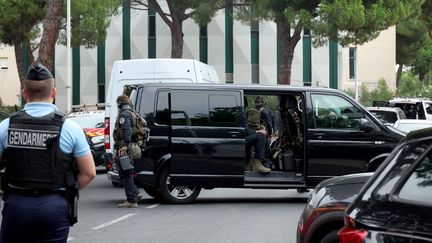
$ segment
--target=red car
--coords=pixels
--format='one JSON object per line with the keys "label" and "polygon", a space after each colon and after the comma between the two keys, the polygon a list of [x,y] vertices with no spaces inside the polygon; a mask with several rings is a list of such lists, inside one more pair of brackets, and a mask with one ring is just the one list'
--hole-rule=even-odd
{"label": "red car", "polygon": [[103,110],[98,110],[94,111],[83,111],[73,112],[68,115],[68,119],[72,119],[82,127],[85,133],[90,146],[91,150],[96,166],[102,165],[104,162],[103,158],[104,150],[104,114],[105,114]]}
{"label": "red car", "polygon": [[298,222],[297,233],[297,243],[338,243],[339,241],[337,232],[344,226],[344,217],[345,211],[348,206],[355,198],[366,181],[371,177],[373,173],[360,173],[334,177],[326,180],[317,185],[315,189],[311,194]]}

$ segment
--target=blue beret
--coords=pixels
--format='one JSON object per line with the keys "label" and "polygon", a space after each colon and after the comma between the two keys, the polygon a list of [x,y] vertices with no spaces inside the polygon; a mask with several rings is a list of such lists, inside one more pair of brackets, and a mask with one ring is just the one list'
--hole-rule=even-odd
{"label": "blue beret", "polygon": [[51,73],[45,66],[38,62],[37,62],[30,66],[29,70],[28,70],[25,78],[28,80],[34,80],[36,81],[49,79],[53,77]]}

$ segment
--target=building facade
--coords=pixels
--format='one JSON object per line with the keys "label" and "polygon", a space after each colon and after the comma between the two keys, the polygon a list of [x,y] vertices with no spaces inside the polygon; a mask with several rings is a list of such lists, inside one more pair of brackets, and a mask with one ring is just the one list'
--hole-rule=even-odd
{"label": "building facade", "polygon": [[[192,20],[185,21],[183,26],[184,36],[183,58],[197,59],[215,67],[221,81],[243,84],[248,83],[277,84],[278,56],[276,26],[273,22],[261,22],[251,27],[233,19],[229,12],[221,9],[207,26],[201,28]],[[169,58],[171,53],[171,39],[170,30],[158,15],[152,11],[139,11],[124,8],[119,15],[112,18],[105,43],[93,49],[78,47],[72,49],[72,104],[104,103],[106,88],[114,61],[125,59],[152,58]],[[292,67],[291,85],[310,84],[335,88],[343,90],[354,89],[356,81],[359,85],[365,83],[371,90],[375,87],[379,79],[383,78],[391,88],[395,88],[395,71],[396,39],[395,27],[391,27],[380,34],[378,38],[366,44],[355,47],[343,47],[335,43],[316,48],[312,47],[309,35],[305,32],[296,47]],[[6,104],[19,104],[19,81],[13,54],[0,50],[0,60],[6,56],[10,67],[5,71],[0,69],[0,96],[13,95],[2,102]],[[66,111],[67,55],[65,46],[57,45],[55,52],[55,72],[58,95],[56,103],[62,111]],[[13,86],[3,89],[4,85],[10,82],[18,83],[18,87]],[[353,57],[357,52],[357,60]],[[4,73],[8,73],[7,79]]]}

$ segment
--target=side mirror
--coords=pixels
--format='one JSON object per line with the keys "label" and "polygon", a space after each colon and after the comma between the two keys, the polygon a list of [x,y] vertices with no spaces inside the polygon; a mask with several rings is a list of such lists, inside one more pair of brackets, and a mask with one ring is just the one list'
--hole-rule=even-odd
{"label": "side mirror", "polygon": [[368,120],[364,118],[361,118],[360,121],[360,125],[359,129],[362,131],[366,132],[370,132],[374,130],[375,126]]}

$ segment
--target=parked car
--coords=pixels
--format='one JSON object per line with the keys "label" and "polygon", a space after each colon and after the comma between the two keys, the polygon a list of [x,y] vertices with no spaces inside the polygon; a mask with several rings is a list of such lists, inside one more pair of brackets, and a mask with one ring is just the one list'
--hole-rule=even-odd
{"label": "parked car", "polygon": [[85,133],[90,146],[94,161],[96,166],[104,164],[103,153],[104,155],[104,116],[105,112],[102,110],[97,110],[95,111],[79,111],[70,113],[67,118],[73,120],[80,125],[83,129]]}
{"label": "parked car", "polygon": [[393,126],[397,129],[405,133],[409,133],[411,131],[420,129],[425,128],[432,127],[432,120],[421,120],[409,119],[405,119],[403,120],[399,120],[394,123]]}
{"label": "parked car", "polygon": [[377,106],[373,107],[367,107],[368,110],[377,118],[382,122],[385,124],[391,125],[395,123],[398,120],[403,119],[407,119],[406,115],[405,114],[401,108],[397,107],[384,107]]}
{"label": "parked car", "polygon": [[388,102],[389,106],[394,107],[398,107],[402,109],[406,115],[408,119],[432,120],[432,100],[424,98],[407,97],[399,98],[398,97],[392,99]]}
{"label": "parked car", "polygon": [[407,136],[406,140],[397,146],[386,161],[372,176],[366,183],[352,203],[346,208],[345,225],[339,232],[340,243],[366,243],[403,242],[415,242],[420,243],[432,242],[432,171],[432,128],[427,128],[410,132]]}
{"label": "parked car", "polygon": [[[322,181],[335,176],[373,170],[380,164],[394,147],[405,135],[396,129],[384,125],[356,101],[344,93],[333,89],[312,87],[216,84],[172,84],[155,83],[149,84],[135,85],[130,94],[133,107],[146,118],[150,132],[150,137],[141,159],[135,160],[135,183],[150,195],[169,203],[189,203],[194,201],[202,188],[209,189],[221,187],[281,189],[297,189],[312,188]],[[294,132],[298,134],[297,145],[286,148],[280,148],[275,156],[270,158],[276,166],[267,174],[247,170],[245,166],[248,153],[245,142],[245,112],[248,108],[245,101],[253,99],[259,95],[264,95],[269,104],[287,105],[284,101],[291,97],[297,102],[290,102],[290,109],[298,110],[299,124],[292,130],[283,130],[281,134]],[[116,170],[107,173],[109,179],[116,178]],[[275,107],[274,111],[279,114],[286,111]],[[106,153],[106,158],[112,160],[112,154]],[[179,116],[180,112],[187,115]]]}
{"label": "parked car", "polygon": [[368,173],[360,173],[334,177],[326,180],[317,185],[310,195],[307,203],[300,217],[297,228],[297,243],[338,243],[339,241],[337,232],[344,226],[344,216],[347,206],[352,202],[359,192],[361,188],[372,175],[374,173],[370,172]]}

